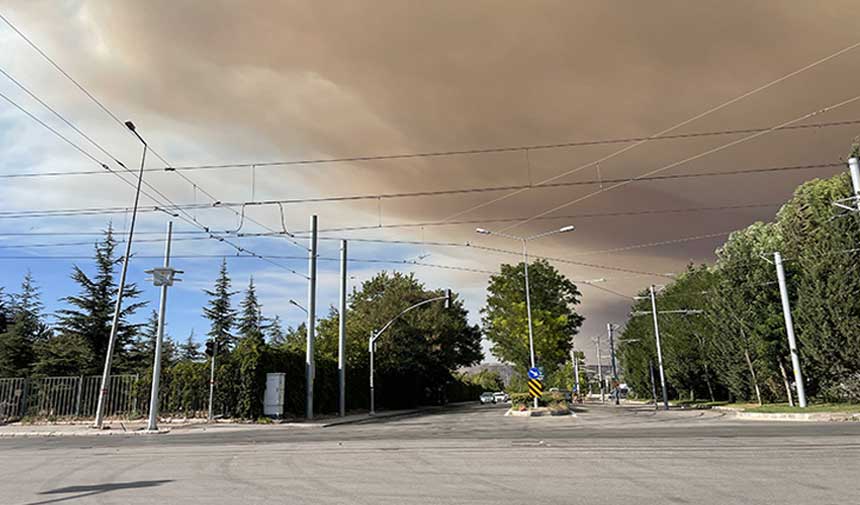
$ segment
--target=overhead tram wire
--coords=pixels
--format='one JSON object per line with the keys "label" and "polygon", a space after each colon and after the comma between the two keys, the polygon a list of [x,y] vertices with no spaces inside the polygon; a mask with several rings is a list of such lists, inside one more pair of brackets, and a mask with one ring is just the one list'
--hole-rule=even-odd
{"label": "overhead tram wire", "polygon": [[[541,145],[477,149],[465,151],[451,151],[436,153],[423,153],[336,158],[330,158],[272,161],[266,162],[187,165],[171,165],[164,163],[165,167],[147,168],[143,172],[177,172],[234,168],[268,167],[322,164],[360,161],[442,156],[460,154],[471,154],[544,149],[556,147],[569,147],[581,145],[593,145],[635,142],[649,137],[629,137],[623,138]],[[30,178],[96,175],[104,172],[95,170],[76,170],[69,171],[29,172],[5,174],[0,174],[0,178]],[[744,128],[725,130],[700,132],[685,134],[669,135],[649,140],[666,140],[752,133],[763,131],[767,128]],[[823,128],[849,126],[860,124],[860,119],[792,125],[778,130],[819,129]],[[501,189],[513,189],[536,188],[552,185],[548,183],[498,188]]]}
{"label": "overhead tram wire", "polygon": [[[661,137],[700,119],[780,83],[839,56],[860,46],[860,41],[850,45],[780,77],[691,117],[644,139],[590,162],[538,182],[536,186],[547,183],[591,167],[598,166],[602,163],[638,147],[651,140]],[[450,220],[514,196],[529,189],[521,189],[476,205],[448,216],[444,220]]]}
{"label": "overhead tram wire", "polygon": [[[452,265],[447,265],[407,260],[389,260],[373,258],[350,258],[346,261],[353,263],[365,263],[398,264],[484,274],[493,274],[498,273],[490,270]],[[0,261],[43,260],[71,261],[80,260],[91,260],[92,256],[64,255],[19,255],[15,256],[5,255],[0,255]],[[176,259],[218,259],[228,257],[232,259],[260,259],[260,257],[247,254],[228,255],[222,254],[179,254],[170,256]],[[307,256],[285,255],[270,255],[263,257],[275,260],[307,260]],[[164,256],[148,255],[133,255],[139,259],[162,259]],[[318,261],[340,262],[341,258],[329,257],[318,257]]]}
{"label": "overhead tram wire", "polygon": [[[6,17],[0,14],[0,18],[18,35],[68,80],[72,83],[126,132],[130,132],[124,122],[105,105],[67,72],[53,59],[19,29]],[[214,203],[220,201],[201,186],[183,174],[177,174],[183,179],[209,198]],[[246,220],[270,231],[274,230],[248,216],[241,214],[234,209],[228,209],[243,221]],[[171,164],[149,144],[148,150],[165,165],[166,170]],[[284,237],[292,244],[304,250],[309,249],[288,237]],[[45,104],[15,80],[11,80],[41,103]],[[191,220],[196,221],[195,217],[186,213]],[[57,112],[50,109],[59,116]],[[64,122],[69,123],[64,118]],[[151,185],[147,185],[153,189]]]}
{"label": "overhead tram wire", "polygon": [[[253,255],[267,262],[301,277],[306,278],[306,276],[297,272],[293,269],[267,259],[256,253],[233,243],[198,222],[184,210],[180,208],[159,190],[144,180],[145,185],[169,203],[167,206],[144,190],[140,190],[142,194],[157,204],[161,205],[160,210],[166,211],[174,207],[178,212],[171,215],[207,232],[209,237],[232,247],[238,251]],[[134,189],[135,184],[118,173],[87,151],[13,100],[4,94],[0,92],[2,98],[31,119],[74,148],[86,157],[104,169],[117,176],[120,180]],[[109,156],[128,172],[133,172],[113,156]]]}
{"label": "overhead tram wire", "polygon": [[[583,219],[614,217],[678,214],[732,210],[771,208],[782,206],[785,202],[765,203],[704,207],[696,207],[676,209],[664,209],[610,212],[606,213],[587,213],[539,218],[538,220]],[[392,223],[380,225],[367,225],[340,227],[320,229],[319,233],[350,232],[389,229],[463,225],[468,224],[516,222],[527,217],[512,217],[514,218],[479,219],[445,222],[435,221],[412,223]],[[0,236],[55,236],[70,235],[81,236],[85,235],[96,236],[102,235],[104,231],[74,232],[53,231],[51,232],[0,232]],[[206,234],[206,232],[199,230],[177,230],[173,234]],[[243,233],[234,234],[241,238],[245,237],[264,236],[272,233]],[[113,210],[100,212],[121,213],[126,211],[126,207],[118,207]],[[308,231],[303,230],[293,232],[296,237],[304,238]],[[163,235],[163,231],[141,231],[141,235],[150,234]],[[156,207],[142,209],[148,212],[161,210]],[[66,214],[55,214],[49,217],[62,217]]]}
{"label": "overhead tram wire", "polygon": [[[535,220],[585,219],[611,217],[675,214],[729,210],[737,210],[780,207],[785,202],[778,202],[705,207],[695,207],[676,209],[667,209],[584,213],[539,218]],[[318,233],[350,232],[398,228],[411,228],[481,224],[516,222],[526,218],[520,217],[511,218],[475,219],[452,221],[434,221],[403,223],[392,223],[380,225],[368,225],[337,227],[320,229]],[[306,230],[293,232],[298,236],[302,236],[310,232]]]}
{"label": "overhead tram wire", "polygon": [[[219,208],[276,205],[292,205],[296,204],[370,200],[428,197],[463,194],[502,191],[524,187],[523,185],[511,185],[428,191],[335,196],[237,202],[218,202],[214,204],[193,203],[189,204],[174,204],[174,209],[197,210]],[[775,173],[788,171],[843,167],[843,163],[839,162],[824,163],[745,169],[719,172],[687,173],[648,177],[590,180],[554,183],[537,189],[595,185],[611,183],[660,181],[706,177],[716,177],[765,173]],[[34,210],[6,211],[13,214],[75,212],[82,209],[51,209],[38,211]],[[125,208],[114,207],[105,208],[105,212],[120,212]],[[476,220],[473,222],[487,222],[484,220]],[[270,229],[270,233],[279,233]],[[0,210],[0,217],[5,213]],[[95,211],[99,208],[91,208]]]}
{"label": "overhead tram wire", "polygon": [[[693,241],[724,236],[732,233],[729,231],[672,239],[661,241],[630,245],[616,248],[575,253],[570,256],[583,256],[599,254],[608,254],[625,251]],[[477,246],[470,243],[405,240],[365,239],[345,239],[338,237],[319,237],[320,240],[329,241],[338,241],[347,240],[360,243],[376,243],[394,245],[420,245],[430,247],[480,248],[484,246]],[[15,249],[86,246],[92,245],[92,240],[83,242],[46,242],[31,244],[24,243],[6,244],[0,242],[0,249]],[[208,236],[186,236],[174,239],[174,241],[185,241],[210,240]],[[240,238],[265,238],[273,236],[269,234],[247,234]],[[162,242],[162,239],[141,239],[135,242],[148,243],[146,242]]]}
{"label": "overhead tram wire", "polygon": [[826,113],[860,100],[860,94],[828,106],[821,108],[776,125],[767,130],[751,134],[713,148],[704,151],[697,154],[644,173],[630,181],[619,182],[608,187],[600,189],[560,205],[551,208],[527,219],[503,228],[503,232],[527,223],[538,217],[542,217],[585,200],[593,196],[604,193],[629,184],[644,177],[652,176],[656,174],[709,155],[755,139],[783,127],[792,125],[820,114]]}

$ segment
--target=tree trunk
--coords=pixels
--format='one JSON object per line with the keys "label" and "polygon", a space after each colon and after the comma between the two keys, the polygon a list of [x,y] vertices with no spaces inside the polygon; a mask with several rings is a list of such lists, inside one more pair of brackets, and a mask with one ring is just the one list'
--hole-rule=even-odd
{"label": "tree trunk", "polygon": [[709,370],[707,365],[705,362],[704,366],[705,372],[705,380],[711,402],[715,402],[715,398],[712,386],[709,375]]}
{"label": "tree trunk", "polygon": [[777,360],[779,365],[779,367],[783,380],[786,391],[787,396],[789,405],[793,407],[794,403],[790,383],[782,359],[778,358]]}
{"label": "tree trunk", "polygon": [[757,380],[756,374],[751,360],[749,354],[748,350],[744,349],[744,354],[751,376],[753,384],[758,405],[762,406],[762,402],[760,390]]}

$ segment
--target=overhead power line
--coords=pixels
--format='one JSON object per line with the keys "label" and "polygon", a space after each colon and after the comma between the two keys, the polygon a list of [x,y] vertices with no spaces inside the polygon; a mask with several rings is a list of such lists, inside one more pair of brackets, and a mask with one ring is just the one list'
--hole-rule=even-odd
{"label": "overhead power line", "polygon": [[[4,22],[30,46],[46,60],[68,80],[72,83],[127,133],[134,134],[126,126],[124,122],[93,94],[67,72],[53,59],[19,29],[7,18],[0,13],[0,18]],[[28,94],[59,117],[64,122],[69,125],[85,138],[98,146],[93,140],[75,127],[61,115],[26,88],[19,82],[4,72],[6,76]],[[199,191],[216,203],[218,199],[204,188],[183,174],[178,174],[182,179],[191,184],[195,191]],[[148,150],[169,168],[170,164],[159,152],[149,145]],[[275,231],[269,227],[242,214],[242,221],[246,220],[270,231]],[[291,244],[308,251],[306,247],[293,240],[289,237],[285,237]],[[130,172],[122,163],[99,146],[99,148],[125,169]],[[146,181],[145,184],[168,201],[170,200]],[[195,216],[185,213],[195,224],[197,221]],[[239,217],[239,213],[234,209],[228,209]],[[100,163],[101,167],[106,168],[104,164]],[[203,225],[198,223],[200,227],[207,228]]]}
{"label": "overhead power line", "polygon": [[[766,203],[673,209],[638,210],[597,213],[584,213],[540,218],[539,220],[581,219],[592,219],[596,218],[676,214],[768,208],[780,207],[784,202]],[[319,229],[319,233],[351,232],[398,228],[416,228],[470,224],[515,222],[527,217],[513,217],[509,218],[463,220],[446,222],[436,221],[404,223],[395,223],[379,225],[368,225]],[[53,236],[103,236],[103,230],[73,232],[61,231],[52,231],[0,232],[0,237]],[[272,232],[256,233],[239,232],[234,235],[238,237],[268,236]],[[176,230],[174,235],[189,234],[207,234],[200,230]],[[163,231],[143,231],[135,233],[141,235],[163,235]],[[305,230],[293,232],[296,237],[303,238],[309,232]],[[125,212],[128,208],[122,207],[108,213]],[[157,207],[143,208],[143,211],[159,211]],[[328,237],[319,237],[320,241]],[[356,240],[354,237],[348,240]]]}
{"label": "overhead power line", "polygon": [[[610,160],[642,145],[650,140],[665,136],[674,131],[756,94],[839,56],[860,46],[860,42],[856,42],[791,72],[715,106],[654,134],[642,140],[626,146],[607,155],[587,163],[540,181],[537,185],[545,184],[591,167],[598,167],[602,163]],[[450,220],[479,209],[497,203],[528,190],[520,189],[502,196],[470,207],[466,209],[447,216],[444,220]],[[792,126],[789,124],[785,124],[778,127]]]}
{"label": "overhead power line", "polygon": [[[492,274],[497,273],[490,270],[452,265],[447,265],[406,260],[392,260],[369,258],[349,258],[347,262],[357,263],[399,264],[483,274]],[[32,260],[65,261],[92,260],[91,256],[67,255],[1,255],[0,260]],[[184,255],[171,255],[171,259],[204,259],[215,258],[220,259],[224,258],[237,259],[262,259],[258,256],[245,254],[186,254]],[[307,260],[307,256],[285,255],[266,255],[261,258],[273,260]],[[163,256],[149,255],[132,255],[139,259],[163,259]],[[340,262],[341,258],[329,257],[318,257],[318,261]]]}
{"label": "overhead power line", "polygon": [[850,98],[802,115],[793,119],[778,124],[767,130],[751,134],[721,145],[647,172],[629,181],[623,181],[590,193],[553,207],[522,221],[510,225],[502,229],[503,232],[527,223],[538,217],[547,215],[595,196],[629,184],[642,178],[652,176],[656,174],[701,158],[754,139],[776,130],[805,120],[820,114],[826,113],[860,100],[860,94]]}
{"label": "overhead power line", "polygon": [[[588,219],[610,217],[640,216],[651,215],[680,214],[703,212],[765,208],[772,208],[782,206],[784,202],[777,203],[764,203],[702,207],[697,207],[674,209],[640,210],[606,212],[594,213],[583,213],[554,216],[544,216],[535,220]],[[322,233],[366,231],[380,229],[413,228],[447,226],[500,223],[507,223],[521,221],[524,217],[510,217],[512,218],[474,219],[450,221],[433,221],[402,223],[390,223],[379,225],[365,225],[327,228],[318,230]],[[297,236],[302,236],[310,232],[306,230],[293,232]]]}
{"label": "overhead power line", "polygon": [[[765,131],[767,128],[743,128],[663,136],[658,138],[640,137],[632,137],[554,144],[476,149],[471,150],[371,156],[272,161],[251,163],[247,162],[235,163],[188,165],[170,165],[166,163],[164,167],[144,169],[144,172],[177,172],[203,170],[213,170],[233,168],[257,168],[279,166],[307,165],[376,160],[388,160],[423,157],[450,156],[461,154],[472,154],[522,151],[606,144],[629,143],[644,140],[663,140],[744,134]],[[105,172],[95,170],[74,170],[68,171],[27,172],[0,174],[0,178],[29,178],[97,175]],[[860,124],[860,119],[814,123],[788,126],[779,130],[795,130],[850,126]],[[498,189],[519,189],[550,185],[537,183],[530,186],[502,187]],[[612,181],[604,180],[604,183]]]}
{"label": "overhead power line", "polygon": [[[175,213],[168,212],[174,216],[206,232],[209,237],[232,247],[241,253],[246,253],[302,277],[307,278],[306,276],[297,272],[293,269],[277,263],[230,241],[200,223],[186,211],[178,207],[163,193],[144,179],[144,185],[169,203],[165,204],[145,190],[141,190],[141,194],[162,206],[153,208],[167,212],[171,208],[179,212]],[[135,189],[135,183],[127,179],[81,147],[10,98],[0,92],[1,97],[27,116],[59,138],[73,147],[89,159],[117,177],[125,184]],[[131,170],[114,157],[110,156],[126,171],[131,174]],[[20,217],[20,215],[11,214],[12,217]],[[88,213],[94,213],[91,208]]]}
{"label": "overhead power line", "polygon": [[[523,185],[511,185],[507,186],[491,186],[430,191],[388,193],[338,196],[264,200],[241,202],[229,202],[174,204],[171,209],[198,210],[213,208],[236,208],[256,206],[289,205],[308,203],[315,203],[391,199],[423,197],[432,197],[462,194],[505,191],[529,186]],[[717,172],[687,173],[635,178],[601,179],[555,183],[542,186],[535,189],[543,189],[627,182],[642,182],[711,177],[772,173],[801,170],[842,167],[844,163],[838,162],[758,168]],[[31,214],[37,217],[48,217],[55,214],[63,215],[96,213],[102,210],[106,213],[126,212],[126,207],[92,207],[84,208],[36,210],[20,210],[0,211],[0,217],[26,217]],[[488,222],[485,220],[476,220],[476,222]],[[157,207],[149,210],[161,210]],[[245,216],[244,211],[240,215]],[[279,233],[269,229],[273,233]]]}

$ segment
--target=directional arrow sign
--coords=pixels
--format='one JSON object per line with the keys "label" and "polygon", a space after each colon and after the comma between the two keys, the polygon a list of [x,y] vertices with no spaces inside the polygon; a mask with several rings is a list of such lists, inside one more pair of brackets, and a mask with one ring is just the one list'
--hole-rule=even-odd
{"label": "directional arrow sign", "polygon": [[539,368],[537,367],[533,367],[528,370],[528,375],[529,379],[538,379],[542,378],[542,374]]}

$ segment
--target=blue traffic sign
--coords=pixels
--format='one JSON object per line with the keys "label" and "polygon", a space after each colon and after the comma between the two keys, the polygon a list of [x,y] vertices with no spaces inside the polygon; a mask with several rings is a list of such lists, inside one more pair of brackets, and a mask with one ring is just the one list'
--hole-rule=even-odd
{"label": "blue traffic sign", "polygon": [[528,370],[528,377],[531,379],[538,379],[542,377],[542,375],[541,370],[537,367],[533,367]]}

